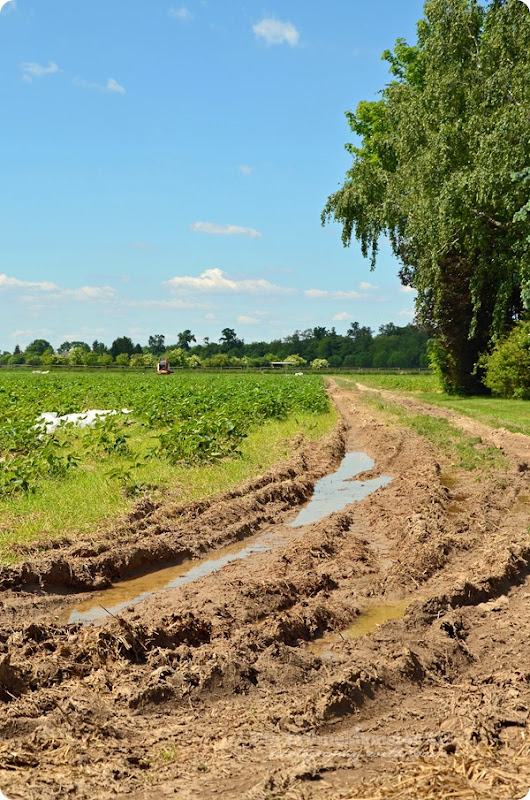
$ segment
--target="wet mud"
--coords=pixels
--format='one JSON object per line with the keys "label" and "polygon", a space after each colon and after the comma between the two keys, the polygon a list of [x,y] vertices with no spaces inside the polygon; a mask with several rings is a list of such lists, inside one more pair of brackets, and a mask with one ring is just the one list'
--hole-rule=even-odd
{"label": "wet mud", "polygon": [[336,511],[340,511],[353,503],[361,500],[377,489],[386,486],[392,479],[386,475],[362,481],[354,478],[364,472],[368,472],[375,466],[374,461],[362,452],[347,453],[337,471],[321,479],[316,483],[309,503],[301,510],[290,524],[294,527],[307,525],[325,518]]}
{"label": "wet mud", "polygon": [[[243,547],[240,542],[215,550],[212,556],[201,560],[187,560],[175,567],[167,567],[138,577],[122,581],[108,589],[103,589],[74,608],[64,620],[70,623],[82,622],[90,623],[118,613],[130,605],[135,605],[159,591],[176,588],[215,572],[232,562],[249,558],[257,554],[271,551],[294,541],[297,537],[277,523],[258,536],[250,536]],[[353,477],[363,471],[374,467],[374,462],[365,453],[346,453],[338,469],[334,472],[316,482],[311,496],[308,502],[287,526],[300,527],[322,519],[360,500],[390,482],[391,478],[383,477],[365,481],[352,481]]]}
{"label": "wet mud", "polygon": [[[506,460],[480,473],[461,471],[425,440],[363,403],[363,392],[348,392],[331,383],[330,391],[343,420],[338,429],[318,445],[298,442],[289,461],[208,503],[157,505],[148,499],[99,537],[67,543],[46,553],[28,553],[26,562],[0,572],[0,787],[10,800],[46,798],[242,798],[246,800],[408,797],[521,798],[530,786],[530,758],[522,758],[530,713],[530,538],[528,532],[529,473],[519,467],[530,455],[528,440],[481,429],[480,438],[502,449]],[[348,500],[342,507],[296,522],[322,478],[335,475],[335,486],[324,491]],[[365,454],[348,474],[337,473],[346,453]]]}

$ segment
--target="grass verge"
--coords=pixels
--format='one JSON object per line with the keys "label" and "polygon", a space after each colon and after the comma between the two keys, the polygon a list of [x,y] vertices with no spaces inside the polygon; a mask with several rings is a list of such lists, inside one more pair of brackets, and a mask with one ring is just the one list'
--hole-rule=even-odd
{"label": "grass verge", "polygon": [[393,421],[409,428],[432,443],[436,448],[452,461],[453,466],[466,471],[479,470],[488,470],[500,467],[504,464],[504,460],[498,449],[483,444],[480,437],[472,437],[465,434],[447,420],[420,414],[412,414],[398,404],[386,400],[376,393],[363,392],[363,400],[383,413]]}
{"label": "grass verge", "polygon": [[346,388],[350,388],[357,382],[376,388],[414,393],[415,399],[440,407],[451,409],[457,413],[468,416],[494,428],[500,428],[530,436],[530,401],[479,396],[453,396],[442,392],[439,388],[436,376],[430,374],[410,375],[391,375],[366,373],[356,378],[336,378],[337,382]]}
{"label": "grass verge", "polygon": [[[135,498],[130,496],[131,488],[137,487],[138,497],[144,489],[153,491],[159,496],[167,495],[182,502],[210,497],[245,480],[256,476],[290,455],[293,439],[301,434],[311,440],[318,439],[333,429],[338,417],[337,412],[333,409],[327,413],[315,414],[298,412],[283,420],[272,420],[251,431],[240,447],[240,455],[217,463],[193,467],[173,466],[164,459],[154,458],[132,469],[128,459],[115,456],[102,462],[94,460],[70,472],[66,480],[44,480],[37,494],[22,495],[0,502],[0,564],[6,565],[22,559],[27,553],[28,548],[49,547],[51,543],[83,536],[97,537],[98,528],[134,506]],[[109,477],[109,473],[123,475],[122,479]]]}
{"label": "grass verge", "polygon": [[397,391],[418,392],[430,392],[432,393],[441,392],[439,381],[436,375],[432,373],[401,373],[364,372],[353,375],[346,376],[342,375],[333,376],[338,384],[343,386],[359,383],[372,387]]}

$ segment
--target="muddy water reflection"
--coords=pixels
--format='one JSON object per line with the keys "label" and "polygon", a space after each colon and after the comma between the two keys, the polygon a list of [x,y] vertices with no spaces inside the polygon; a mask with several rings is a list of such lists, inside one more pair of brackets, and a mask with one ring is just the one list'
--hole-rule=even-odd
{"label": "muddy water reflection", "polygon": [[[109,612],[114,615],[128,606],[136,604],[159,591],[178,587],[218,571],[227,564],[278,548],[298,537],[303,536],[303,532],[294,534],[281,525],[276,531],[269,531],[246,540],[245,546],[238,542],[215,551],[212,557],[199,560],[189,560],[179,565],[165,568],[123,581],[112,587],[93,594],[84,602],[79,604],[70,614],[67,621],[71,623],[89,623],[106,618]],[[365,481],[353,481],[353,477],[374,467],[374,461],[362,452],[347,453],[336,472],[316,483],[313,497],[292,522],[289,527],[301,527],[324,518],[330,514],[364,498],[377,489],[387,485],[392,479],[388,477],[381,477]]]}
{"label": "muddy water reflection", "polygon": [[389,484],[392,478],[384,476],[374,478],[366,481],[352,480],[356,475],[374,468],[374,462],[367,454],[360,452],[355,452],[346,454],[338,470],[334,473],[325,477],[316,483],[311,502],[301,510],[290,526],[296,527],[309,524],[320,520],[335,512],[342,510],[348,505],[361,500],[376,490]]}
{"label": "muddy water reflection", "polygon": [[339,641],[354,639],[373,633],[379,626],[388,621],[402,619],[406,611],[413,601],[419,599],[418,597],[409,597],[396,603],[370,606],[361,609],[358,617],[350,626],[341,632],[326,636],[311,643],[310,648],[314,653],[325,658],[333,658],[332,646],[341,642]]}
{"label": "muddy water reflection", "polygon": [[233,561],[244,559],[252,555],[265,552],[284,543],[284,538],[270,534],[258,537],[243,547],[241,541],[229,546],[215,551],[215,557],[196,561],[186,561],[179,565],[162,569],[134,578],[124,580],[114,586],[91,595],[87,601],[79,604],[69,615],[68,622],[92,622],[108,616],[107,611],[114,615],[128,606],[136,604],[162,589],[175,588],[215,572]]}

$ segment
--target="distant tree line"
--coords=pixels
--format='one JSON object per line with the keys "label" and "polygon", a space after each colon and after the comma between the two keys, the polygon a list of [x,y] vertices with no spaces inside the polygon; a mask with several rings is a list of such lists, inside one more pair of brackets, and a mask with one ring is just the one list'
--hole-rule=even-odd
{"label": "distant tree line", "polygon": [[345,336],[338,334],[334,328],[316,327],[294,333],[282,339],[245,343],[232,328],[224,328],[218,341],[212,341],[206,336],[199,345],[192,331],[187,329],[178,334],[176,343],[167,343],[164,334],[149,335],[147,346],[136,344],[127,336],[117,337],[109,347],[96,339],[91,345],[82,341],[65,341],[55,350],[50,342],[44,339],[36,339],[23,350],[17,345],[12,352],[4,351],[0,356],[0,365],[20,365],[43,366],[50,365],[109,366],[113,364],[132,367],[153,366],[160,357],[168,357],[172,366],[197,367],[249,366],[254,367],[268,366],[273,362],[290,361],[302,365],[306,364],[321,368],[423,368],[429,366],[427,334],[411,324],[402,327],[389,323],[380,327],[376,334],[368,327],[352,321]]}

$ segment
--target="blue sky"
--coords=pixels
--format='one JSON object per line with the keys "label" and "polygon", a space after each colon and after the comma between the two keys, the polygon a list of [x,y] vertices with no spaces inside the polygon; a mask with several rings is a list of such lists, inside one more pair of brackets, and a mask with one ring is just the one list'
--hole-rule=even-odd
{"label": "blue sky", "polygon": [[44,337],[57,347],[63,340],[105,341],[127,334],[144,345],[150,334],[161,333],[174,342],[178,332],[190,327],[199,341],[206,336],[217,341],[223,327],[231,327],[246,341],[271,339],[319,324],[345,332],[353,319],[376,330],[388,321],[404,325],[412,320],[414,293],[403,291],[396,276],[398,267],[387,246],[382,248],[377,270],[371,272],[358,247],[342,248],[339,226],[320,227],[320,212],[328,196],[341,184],[350,161],[343,144],[352,139],[343,113],[363,99],[372,99],[389,78],[380,54],[401,36],[412,42],[423,4],[414,0],[331,0],[327,5],[306,0],[247,0],[149,0],[9,0],[0,11],[0,100],[2,109],[0,221],[0,351]]}

